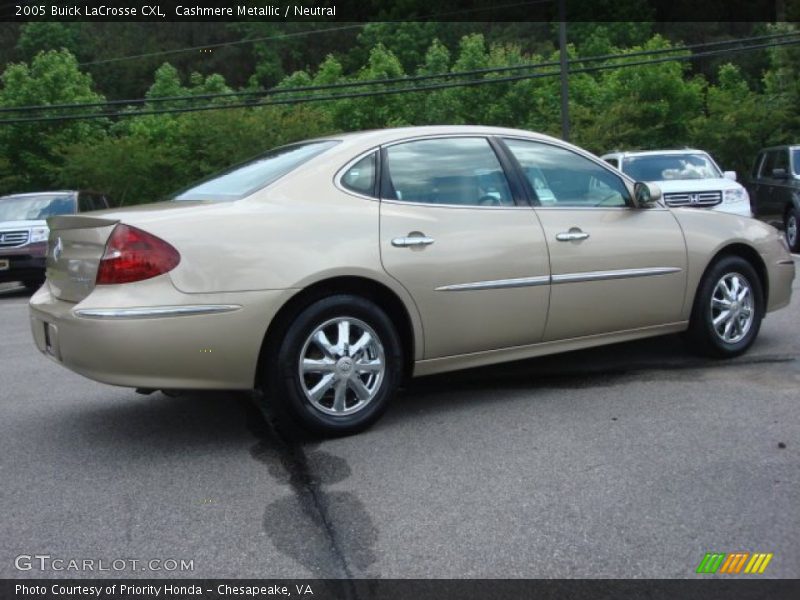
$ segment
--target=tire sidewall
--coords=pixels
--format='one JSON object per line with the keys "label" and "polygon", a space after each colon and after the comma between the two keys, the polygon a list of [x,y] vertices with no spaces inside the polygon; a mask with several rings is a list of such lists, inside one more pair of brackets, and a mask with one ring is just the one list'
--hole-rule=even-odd
{"label": "tire sidewall", "polygon": [[[792,208],[787,212],[785,222],[785,234],[786,240],[791,252],[796,252],[800,251],[800,232],[797,231],[798,225],[800,225],[800,217],[796,208]],[[789,221],[794,218],[795,228],[795,239],[794,244],[790,241],[788,232],[789,228]]]}
{"label": "tire sidewall", "polygon": [[[728,256],[720,260],[711,267],[704,278],[694,311],[693,318],[698,326],[702,329],[703,336],[713,353],[722,357],[733,357],[745,352],[752,344],[757,337],[765,310],[763,292],[760,279],[752,266],[744,259],[732,256]],[[711,299],[717,284],[725,275],[737,273],[748,281],[753,296],[755,316],[750,329],[743,339],[735,343],[727,343],[720,338],[714,329],[712,321],[711,304]]]}
{"label": "tire sidewall", "polygon": [[[275,359],[277,368],[273,370],[279,379],[272,386],[277,400],[292,417],[306,427],[320,433],[332,435],[344,435],[365,429],[382,415],[400,382],[402,371],[402,352],[396,329],[386,314],[374,303],[361,297],[350,295],[335,295],[318,301],[306,308],[294,319],[280,345]],[[372,328],[383,346],[386,370],[378,392],[365,408],[351,415],[337,416],[329,415],[316,409],[306,397],[300,379],[298,368],[301,353],[306,341],[313,330],[326,321],[342,317],[349,317],[361,320]]]}

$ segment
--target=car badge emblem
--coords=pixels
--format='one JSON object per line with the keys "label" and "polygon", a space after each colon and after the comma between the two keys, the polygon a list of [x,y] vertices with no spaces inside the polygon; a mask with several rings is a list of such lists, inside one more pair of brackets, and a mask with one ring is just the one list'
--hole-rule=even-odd
{"label": "car badge emblem", "polygon": [[56,262],[60,259],[60,257],[63,252],[63,247],[62,238],[58,237],[53,250],[53,257]]}
{"label": "car badge emblem", "polygon": [[699,200],[699,195],[697,194],[690,194],[690,200],[691,204],[697,204]]}

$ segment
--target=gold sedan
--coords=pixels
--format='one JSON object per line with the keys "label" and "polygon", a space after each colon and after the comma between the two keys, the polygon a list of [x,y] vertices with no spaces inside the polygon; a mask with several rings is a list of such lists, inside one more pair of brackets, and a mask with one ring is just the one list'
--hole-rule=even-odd
{"label": "gold sedan", "polygon": [[470,126],[443,126],[395,129],[339,135],[281,147],[188,188],[169,202],[51,219],[46,283],[29,301],[33,337],[40,351],[70,369],[100,382],[146,389],[262,389],[304,426],[326,433],[349,433],[365,428],[380,416],[403,377],[435,373],[684,331],[695,349],[724,358],[742,353],[753,343],[765,313],[788,305],[795,266],[778,231],[756,220],[715,212],[665,207],[656,186],[633,182],[590,153],[552,138],[520,130]]}

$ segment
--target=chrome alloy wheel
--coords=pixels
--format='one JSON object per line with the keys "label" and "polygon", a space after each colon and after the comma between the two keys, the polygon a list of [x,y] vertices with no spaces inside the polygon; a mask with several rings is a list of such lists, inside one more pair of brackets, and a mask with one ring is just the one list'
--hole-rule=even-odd
{"label": "chrome alloy wheel", "polygon": [[364,409],[375,397],[385,376],[386,364],[383,346],[375,331],[361,320],[350,317],[337,317],[321,324],[310,334],[303,345],[298,366],[300,384],[305,395],[314,408],[326,414],[337,416],[351,415]]}
{"label": "chrome alloy wheel", "polygon": [[734,344],[742,340],[748,333],[754,321],[755,313],[753,294],[749,281],[742,275],[738,273],[727,273],[720,278],[715,287],[711,300],[711,318],[714,331],[721,340],[729,344]]}

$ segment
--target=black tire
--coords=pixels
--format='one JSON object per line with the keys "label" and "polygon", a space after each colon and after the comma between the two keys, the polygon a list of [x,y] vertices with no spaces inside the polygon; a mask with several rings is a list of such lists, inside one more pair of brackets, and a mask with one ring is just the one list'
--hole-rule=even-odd
{"label": "black tire", "polygon": [[42,284],[43,284],[43,280],[30,280],[22,282],[25,288],[30,291],[33,292],[37,291]]}
{"label": "black tire", "polygon": [[790,208],[786,213],[784,219],[784,230],[788,246],[792,252],[800,252],[800,214],[796,208]]}
{"label": "black tire", "polygon": [[[321,299],[305,309],[294,318],[282,340],[278,342],[268,358],[267,373],[267,400],[276,402],[281,413],[287,414],[303,428],[325,435],[345,435],[362,431],[371,425],[383,414],[401,381],[403,370],[403,355],[399,337],[392,322],[382,309],[368,299],[348,294],[340,294]],[[335,346],[339,350],[341,333],[338,324],[346,320],[350,329],[350,337],[344,353],[324,351],[322,345],[310,339],[321,326],[328,324],[323,331],[327,340],[338,335]],[[301,362],[303,359],[333,362],[333,372],[300,374]],[[380,374],[356,373],[368,360],[379,363],[382,356],[384,366]],[[351,359],[351,347],[357,346],[359,331],[378,342],[356,352]],[[339,411],[348,414],[331,414],[325,411],[336,411],[340,384],[344,386],[344,408],[339,404]],[[309,396],[319,383],[327,391],[315,404]],[[359,392],[370,391],[369,400],[363,401],[356,392],[355,377],[361,381]],[[333,387],[325,387],[323,380],[329,373],[334,379]]]}
{"label": "black tire", "polygon": [[[693,350],[705,355],[721,358],[730,358],[741,354],[747,350],[756,338],[765,312],[764,297],[761,281],[752,265],[746,260],[737,256],[724,256],[709,267],[704,275],[697,292],[690,321],[687,339]],[[741,303],[743,307],[739,307],[739,301],[731,311],[744,320],[724,318],[725,309],[719,306],[719,300],[729,302],[719,286],[724,281],[729,284],[735,276],[741,285],[748,287],[751,304],[752,321],[745,327],[740,324],[747,319],[744,308],[747,296]],[[728,321],[734,321],[729,339],[725,339],[727,331],[725,327]],[[712,321],[721,316],[719,327],[724,331],[719,332]],[[741,337],[734,335],[738,326]],[[717,301],[712,307],[712,300],[716,295]]]}

